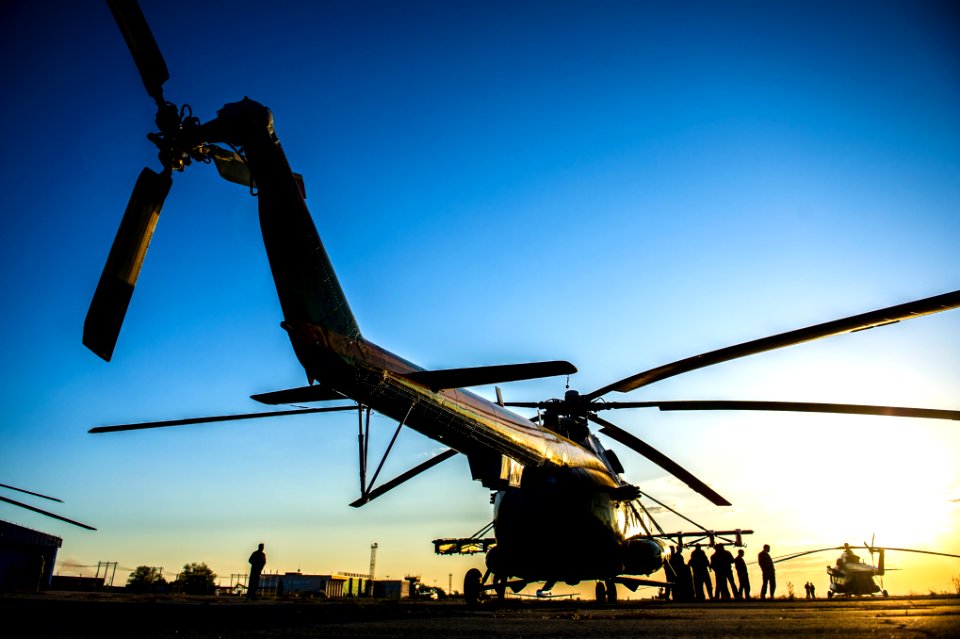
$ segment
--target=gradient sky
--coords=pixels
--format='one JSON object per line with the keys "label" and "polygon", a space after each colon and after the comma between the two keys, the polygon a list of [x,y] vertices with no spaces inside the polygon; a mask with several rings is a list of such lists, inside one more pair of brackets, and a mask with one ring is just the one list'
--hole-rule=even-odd
{"label": "gradient sky", "polygon": [[[643,369],[735,343],[954,290],[960,283],[960,22],[955,3],[919,2],[161,2],[141,1],[171,72],[164,95],[206,121],[225,103],[249,96],[271,107],[288,158],[305,178],[309,205],[365,337],[425,367],[439,368],[567,358],[581,369],[569,383],[584,393]],[[58,571],[89,574],[99,560],[176,569],[203,560],[224,578],[247,570],[246,558],[259,541],[266,544],[269,571],[366,572],[371,542],[379,542],[378,577],[421,574],[425,582],[459,587],[464,571],[482,560],[434,557],[430,539],[473,534],[492,518],[486,490],[470,479],[465,459],[453,459],[360,510],[346,505],[358,495],[355,416],[349,413],[93,437],[89,426],[260,409],[248,395],[306,383],[287,340],[259,233],[255,199],[202,164],[176,176],[111,364],[80,345],[84,316],[134,181],[142,166],[160,167],[147,139],[155,112],[105,3],[15,2],[0,9],[3,153],[1,175],[0,481],[63,497],[56,511],[99,527],[91,533],[0,503],[0,518],[64,537]],[[807,415],[620,411],[614,420],[678,461],[735,504],[717,509],[642,458],[616,445],[630,480],[708,527],[754,528],[748,556],[770,542],[774,553],[864,541],[960,553],[960,433],[953,421]],[[718,365],[610,399],[774,399],[960,408],[960,312],[955,311]],[[886,586],[893,593],[951,590],[960,561],[891,555]],[[383,472],[389,477],[423,460],[441,446],[406,430]],[[813,579],[825,593],[827,555],[781,567],[781,589]],[[562,396],[564,378],[507,385],[506,398],[527,401]],[[377,417],[372,450],[383,450],[395,424]],[[689,527],[665,514],[666,529]]]}

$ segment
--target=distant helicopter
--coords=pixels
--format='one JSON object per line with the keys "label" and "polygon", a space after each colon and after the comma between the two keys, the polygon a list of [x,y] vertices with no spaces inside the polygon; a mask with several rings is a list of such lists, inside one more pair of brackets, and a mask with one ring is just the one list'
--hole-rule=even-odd
{"label": "distant helicopter", "polygon": [[[827,597],[842,596],[867,596],[879,594],[885,597],[889,595],[882,585],[882,578],[885,573],[885,551],[909,552],[955,558],[960,558],[960,555],[924,550],[902,548],[878,547],[864,542],[863,546],[851,546],[846,543],[842,546],[805,551],[773,559],[775,563],[787,561],[815,553],[840,550],[842,551],[834,565],[828,565],[826,571],[831,581]],[[854,552],[854,548],[865,548],[870,554],[870,564],[866,563]],[[877,555],[877,563],[873,565],[873,555]],[[881,578],[879,586],[873,577]]]}
{"label": "distant helicopter", "polygon": [[[277,136],[272,111],[249,98],[224,105],[210,121],[201,122],[185,104],[181,108],[164,98],[163,85],[169,78],[167,66],[139,7],[134,0],[107,0],[149,94],[155,103],[157,131],[147,136],[158,147],[162,173],[144,167],[133,190],[86,317],[82,342],[103,360],[110,361],[148,247],[174,175],[193,163],[213,163],[223,178],[256,190],[262,236],[283,314],[282,325],[311,385],[256,395],[252,399],[272,405],[351,400],[349,405],[99,427],[93,433],[333,411],[357,411],[361,497],[350,505],[361,506],[454,455],[466,456],[472,477],[493,492],[495,539],[489,544],[479,536],[443,541],[452,554],[479,547],[486,555],[486,574],[472,568],[464,577],[464,594],[472,603],[491,590],[503,599],[507,587],[516,592],[532,582],[544,582],[546,592],[557,582],[597,581],[597,599],[615,600],[618,584],[633,589],[650,582],[641,578],[662,569],[666,535],[641,503],[639,489],[625,481],[620,460],[597,436],[601,433],[652,461],[718,507],[731,503],[685,468],[634,435],[597,414],[604,410],[654,407],[663,410],[761,410],[882,415],[959,420],[960,411],[902,407],[755,401],[606,401],[604,395],[628,392],[683,373],[731,360],[826,337],[858,331],[960,307],[960,291],[954,291],[739,344],[658,366],[583,394],[569,389],[563,398],[521,402],[489,401],[466,388],[576,373],[571,362],[553,361],[426,371],[363,337],[306,205],[303,179],[291,169]],[[383,463],[403,425],[449,447],[441,453],[375,488]],[[367,460],[371,410],[391,418],[400,424],[369,482]],[[749,531],[701,531],[674,534],[679,546],[693,534],[742,536]],[[506,407],[537,409],[536,418],[516,414]]]}
{"label": "distant helicopter", "polygon": [[[6,497],[0,496],[1,501],[68,523],[89,530],[96,530],[96,528],[88,525],[41,509],[22,502],[11,499]],[[0,484],[0,488],[16,491],[56,502],[63,503],[61,499],[5,484]]]}

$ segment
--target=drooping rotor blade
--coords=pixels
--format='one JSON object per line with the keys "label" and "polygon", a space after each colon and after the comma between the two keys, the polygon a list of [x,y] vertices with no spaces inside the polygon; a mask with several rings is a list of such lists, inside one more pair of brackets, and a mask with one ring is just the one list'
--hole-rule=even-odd
{"label": "drooping rotor blade", "polygon": [[601,426],[600,432],[616,440],[655,463],[665,470],[685,483],[692,489],[706,498],[714,504],[720,506],[728,506],[732,504],[691,473],[669,458],[635,436],[612,423],[590,413],[589,419]]}
{"label": "drooping rotor blade", "polygon": [[883,547],[883,549],[888,551],[907,552],[940,556],[955,558],[960,558],[960,555],[954,554],[931,551],[915,549],[897,548],[887,547]]}
{"label": "drooping rotor blade", "polygon": [[147,250],[155,229],[163,203],[172,184],[172,178],[168,172],[159,174],[148,168],[144,168],[137,181],[113,243],[85,320],[83,338],[83,344],[106,361],[110,361]]}
{"label": "drooping rotor blade", "polygon": [[130,51],[140,74],[147,92],[159,105],[163,103],[162,86],[169,78],[169,73],[162,55],[145,18],[136,0],[107,0],[108,5]]}
{"label": "drooping rotor blade", "polygon": [[95,434],[166,427],[251,419],[286,416],[339,411],[356,410],[356,406],[338,406],[334,407],[313,408],[257,413],[213,416],[183,419],[97,427],[92,428],[87,432]]}
{"label": "drooping rotor blade", "polygon": [[291,404],[338,400],[342,400],[346,397],[336,391],[321,385],[314,385],[301,387],[251,395],[251,399],[267,405]]}
{"label": "drooping rotor blade", "polygon": [[0,496],[0,501],[6,502],[37,513],[80,527],[94,531],[98,529],[80,522],[66,518],[56,514],[31,506],[30,505]]}
{"label": "drooping rotor blade", "polygon": [[598,402],[590,405],[590,410],[604,410],[630,408],[644,408],[655,407],[662,411],[695,411],[718,410],[771,411],[849,414],[954,420],[960,420],[960,411],[939,409],[848,404],[804,402],[760,401],[749,400],[673,400],[667,401],[632,402]]}
{"label": "drooping rotor blade", "polygon": [[626,392],[683,373],[746,356],[831,336],[863,330],[960,307],[960,290],[898,305],[743,343],[687,358],[633,375],[584,395],[584,399],[593,400],[611,391]]}
{"label": "drooping rotor blade", "polygon": [[566,361],[541,362],[452,369],[418,371],[404,374],[404,377],[435,390],[470,387],[562,375],[569,375],[577,372],[576,366]]}
{"label": "drooping rotor blade", "polygon": [[0,487],[20,492],[53,501],[62,503],[64,502],[60,499],[24,489],[0,483]]}
{"label": "drooping rotor blade", "polygon": [[401,474],[393,479],[374,489],[368,491],[358,499],[351,503],[350,506],[355,507],[359,507],[371,501],[407,481],[444,461],[458,454],[458,450],[448,449],[441,453]]}

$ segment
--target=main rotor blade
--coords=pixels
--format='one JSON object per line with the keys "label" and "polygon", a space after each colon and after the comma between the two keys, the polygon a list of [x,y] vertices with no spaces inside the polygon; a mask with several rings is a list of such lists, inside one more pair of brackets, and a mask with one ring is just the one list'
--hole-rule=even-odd
{"label": "main rotor blade", "polygon": [[20,492],[49,500],[58,502],[63,503],[61,499],[20,488],[0,483],[0,487]]}
{"label": "main rotor blade", "polygon": [[78,526],[90,530],[95,531],[98,529],[83,523],[63,517],[59,515],[31,506],[30,505],[0,496],[0,501],[6,502],[34,512]]}
{"label": "main rotor blade", "polygon": [[805,402],[759,401],[747,400],[674,400],[672,401],[626,402],[599,402],[591,405],[590,410],[600,410],[655,407],[663,411],[733,410],[802,412],[849,414],[954,420],[960,420],[960,411],[952,410],[886,406]]}
{"label": "main rotor blade", "polygon": [[94,434],[175,426],[241,420],[317,413],[356,410],[356,406],[340,406],[334,407],[313,408],[257,413],[213,416],[130,424],[97,427],[91,428],[88,432]]}
{"label": "main rotor blade", "polygon": [[83,338],[83,344],[106,361],[110,361],[147,250],[155,229],[163,203],[172,184],[170,173],[159,174],[145,167],[137,180],[109,254],[85,320]]}
{"label": "main rotor blade", "polygon": [[611,391],[627,392],[676,375],[742,357],[831,336],[863,330],[960,307],[960,290],[898,305],[743,343],[687,358],[636,374],[599,389],[582,397],[591,401]]}
{"label": "main rotor blade", "polygon": [[163,104],[162,86],[169,78],[168,70],[162,55],[145,18],[136,0],[107,0],[108,5],[132,55],[148,94],[159,104]]}
{"label": "main rotor blade", "polygon": [[289,404],[324,401],[341,400],[346,399],[345,396],[334,390],[322,385],[309,386],[287,389],[252,395],[251,398],[258,402],[270,405]]}
{"label": "main rotor blade", "polygon": [[569,375],[577,372],[576,366],[567,361],[546,361],[542,362],[438,370],[424,370],[403,374],[406,378],[435,390],[470,387],[562,375]]}
{"label": "main rotor blade", "polygon": [[800,552],[775,558],[773,559],[773,563],[777,563],[794,559],[803,556],[823,552],[840,550],[844,550],[843,546],[835,547],[824,548]]}
{"label": "main rotor blade", "polygon": [[612,423],[590,413],[588,418],[601,426],[600,432],[625,445],[660,466],[665,470],[685,483],[692,489],[706,498],[714,504],[720,506],[728,506],[732,504],[707,485],[681,466],[651,446],[630,433]]}

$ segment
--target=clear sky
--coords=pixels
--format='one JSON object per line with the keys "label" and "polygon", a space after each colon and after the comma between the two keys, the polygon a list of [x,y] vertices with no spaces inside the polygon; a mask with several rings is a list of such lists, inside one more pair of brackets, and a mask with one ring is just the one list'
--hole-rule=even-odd
{"label": "clear sky", "polygon": [[[429,369],[566,358],[580,368],[570,385],[587,392],[638,371],[715,348],[957,289],[960,279],[960,18],[951,2],[161,2],[141,2],[171,71],[164,95],[204,119],[246,95],[272,107],[287,156],[307,182],[307,201],[365,337]],[[360,510],[347,506],[358,494],[355,415],[345,414],[98,436],[85,433],[94,425],[259,410],[248,395],[306,383],[286,338],[259,233],[255,199],[202,164],[175,178],[113,359],[108,365],[80,345],[84,316],[134,181],[142,166],[160,167],[146,138],[155,112],[105,3],[13,2],[0,9],[2,99],[0,386],[0,481],[62,497],[58,512],[99,527],[91,533],[0,503],[0,518],[62,536],[61,574],[89,573],[98,560],[176,570],[186,562],[205,561],[222,577],[245,571],[249,551],[264,541],[271,570],[366,572],[371,542],[379,542],[378,576],[417,574],[444,587],[481,560],[434,557],[431,539],[472,534],[492,518],[487,491],[470,479],[465,459],[454,459]],[[708,527],[753,528],[748,555],[770,542],[774,553],[864,541],[960,553],[960,435],[955,422],[806,415],[622,411],[610,418],[680,462],[735,504],[718,509],[616,442],[630,480]],[[611,399],[774,399],[960,408],[960,312],[955,311],[718,365]],[[950,590],[960,562],[891,554],[886,587],[896,593]],[[441,448],[413,431],[403,432],[383,474],[393,476]],[[827,555],[781,568],[781,590],[813,579],[824,592]],[[507,399],[530,401],[563,395],[564,378],[508,385]],[[395,425],[379,417],[371,449],[383,450]],[[665,529],[687,527],[664,515]]]}

